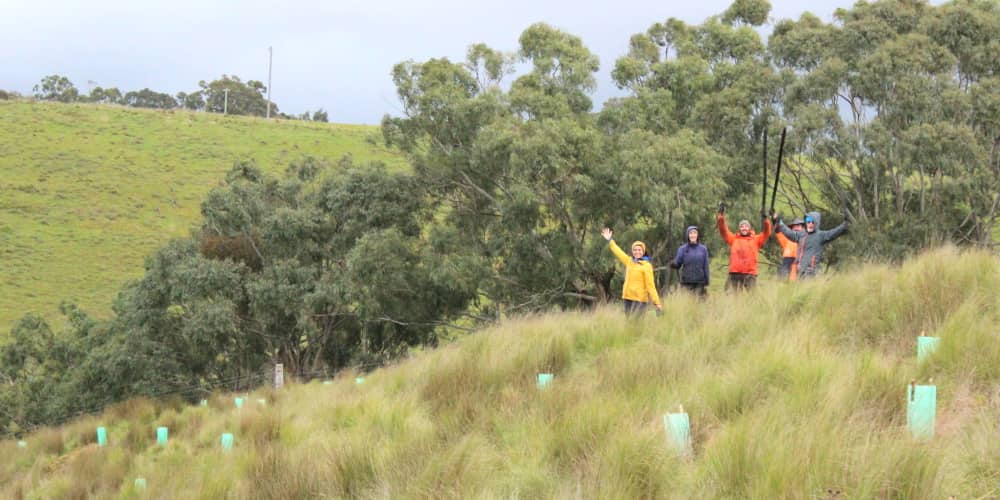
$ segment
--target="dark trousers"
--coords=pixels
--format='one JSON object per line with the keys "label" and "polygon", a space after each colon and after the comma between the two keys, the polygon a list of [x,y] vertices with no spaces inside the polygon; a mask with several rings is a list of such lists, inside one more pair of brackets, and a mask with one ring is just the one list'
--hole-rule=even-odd
{"label": "dark trousers", "polygon": [[795,260],[795,257],[783,257],[782,261],[778,269],[777,273],[779,278],[788,278]]}
{"label": "dark trousers", "polygon": [[729,273],[725,288],[726,291],[733,290],[740,291],[753,289],[756,284],[756,275],[740,273]]}
{"label": "dark trousers", "polygon": [[681,283],[681,286],[688,291],[699,297],[703,299],[707,297],[706,285],[702,283]]}
{"label": "dark trousers", "polygon": [[625,299],[624,302],[624,310],[626,315],[637,314],[642,314],[646,311],[647,303]]}

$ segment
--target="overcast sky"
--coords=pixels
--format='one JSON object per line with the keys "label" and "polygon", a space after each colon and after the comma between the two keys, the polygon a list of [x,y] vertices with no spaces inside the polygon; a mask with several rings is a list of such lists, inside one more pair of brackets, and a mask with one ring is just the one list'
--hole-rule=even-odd
{"label": "overcast sky", "polygon": [[[609,77],[614,60],[625,53],[630,35],[644,31],[653,23],[675,17],[694,25],[728,8],[729,0],[664,1],[496,0],[485,2],[450,0],[372,0],[278,1],[240,0],[222,1],[0,0],[0,88],[26,93],[47,74],[66,75],[85,94],[93,84],[129,91],[147,87],[162,92],[195,91],[199,80],[214,80],[225,74],[267,82],[268,46],[274,49],[272,96],[283,112],[295,114],[324,107],[332,122],[377,124],[384,113],[399,114],[399,104],[389,75],[393,64],[406,60],[424,61],[438,56],[461,61],[468,46],[481,41],[495,49],[515,52],[520,32],[540,20],[579,37],[601,60],[595,104],[620,94]],[[772,0],[771,21],[798,17],[806,8],[797,0]],[[851,7],[853,0],[818,0],[809,2],[808,10],[829,22],[836,7]]]}

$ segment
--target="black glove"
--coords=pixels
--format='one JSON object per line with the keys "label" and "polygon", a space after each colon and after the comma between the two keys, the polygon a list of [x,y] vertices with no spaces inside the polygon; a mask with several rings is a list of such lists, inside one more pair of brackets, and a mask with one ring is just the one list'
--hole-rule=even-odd
{"label": "black glove", "polygon": [[766,220],[770,218],[770,217],[767,212],[767,211],[762,209],[760,213],[761,217],[762,220]]}
{"label": "black glove", "polygon": [[669,264],[670,267],[674,269],[679,269],[681,266],[675,262],[671,261]]}
{"label": "black glove", "polygon": [[721,215],[724,215],[726,207],[724,202],[720,202],[718,209],[718,213]]}

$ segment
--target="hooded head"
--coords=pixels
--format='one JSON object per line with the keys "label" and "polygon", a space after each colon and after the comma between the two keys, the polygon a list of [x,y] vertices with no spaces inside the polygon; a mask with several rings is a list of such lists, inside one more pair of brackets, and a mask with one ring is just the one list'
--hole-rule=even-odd
{"label": "hooded head", "polygon": [[803,218],[794,218],[790,223],[788,227],[795,231],[800,231],[804,230],[804,222]]}
{"label": "hooded head", "polygon": [[811,233],[821,229],[820,228],[821,216],[819,212],[807,212],[804,220],[806,232]]}
{"label": "hooded head", "polygon": [[[688,226],[685,232],[686,239],[686,243],[694,245],[699,242],[700,231],[697,225],[692,225]],[[693,242],[691,237],[693,231],[695,233]]]}
{"label": "hooded head", "polygon": [[[634,260],[649,260],[647,250],[646,244],[640,241],[634,241],[631,246],[632,252],[632,256]],[[641,254],[637,256],[636,248],[641,248]]]}

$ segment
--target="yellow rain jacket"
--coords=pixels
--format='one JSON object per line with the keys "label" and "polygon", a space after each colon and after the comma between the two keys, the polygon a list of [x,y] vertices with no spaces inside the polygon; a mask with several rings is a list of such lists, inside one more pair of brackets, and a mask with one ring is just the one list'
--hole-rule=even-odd
{"label": "yellow rain jacket", "polygon": [[[613,240],[609,240],[609,246],[612,252],[625,267],[626,271],[623,289],[623,299],[647,303],[651,302],[659,307],[661,304],[655,284],[653,266],[647,258],[635,260],[621,249]],[[638,241],[633,243],[630,249],[636,245],[641,245],[645,252],[646,247],[644,243]]]}

